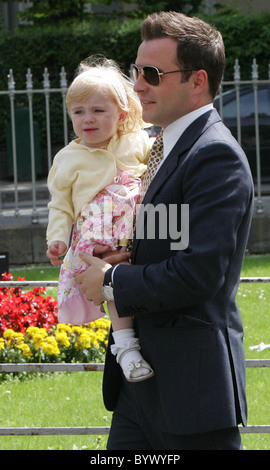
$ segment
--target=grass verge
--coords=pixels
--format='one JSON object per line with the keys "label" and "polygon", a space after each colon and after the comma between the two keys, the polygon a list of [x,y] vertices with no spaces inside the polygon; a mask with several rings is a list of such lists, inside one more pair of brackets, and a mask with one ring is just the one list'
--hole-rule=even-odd
{"label": "grass verge", "polygon": [[[110,425],[111,414],[104,407],[101,393],[102,373],[96,372],[91,373],[55,374],[50,374],[23,382],[13,382],[0,385],[0,426],[105,426]],[[238,291],[237,298],[243,320],[245,335],[244,343],[247,359],[257,359],[270,358],[270,347],[261,351],[257,349],[249,349],[262,343],[270,344],[270,284],[241,284]],[[0,437],[0,449],[30,450],[64,449],[62,450],[81,449],[106,449],[107,436],[32,436],[30,437]],[[270,424],[270,408],[269,401],[270,379],[270,368],[261,369],[247,368],[247,392],[249,411],[248,424]],[[270,255],[258,256],[246,256],[242,272],[242,277],[270,276]],[[13,277],[23,276],[28,280],[54,280],[58,278],[59,269],[48,266],[36,266],[31,268],[12,269]],[[270,450],[270,434],[265,434],[242,435],[244,450]]]}

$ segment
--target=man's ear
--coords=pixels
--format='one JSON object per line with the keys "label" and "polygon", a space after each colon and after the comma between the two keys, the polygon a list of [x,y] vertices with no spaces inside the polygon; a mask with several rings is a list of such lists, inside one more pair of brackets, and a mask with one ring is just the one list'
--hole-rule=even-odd
{"label": "man's ear", "polygon": [[193,81],[194,91],[198,93],[201,93],[208,85],[208,75],[206,71],[202,69],[200,69],[193,74]]}

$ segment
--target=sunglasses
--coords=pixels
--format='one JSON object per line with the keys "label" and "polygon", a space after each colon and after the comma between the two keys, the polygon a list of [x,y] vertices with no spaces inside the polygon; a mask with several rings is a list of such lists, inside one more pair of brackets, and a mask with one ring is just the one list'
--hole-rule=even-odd
{"label": "sunglasses", "polygon": [[167,72],[160,72],[160,71],[157,67],[153,66],[138,66],[135,64],[131,64],[133,75],[135,82],[139,77],[140,72],[147,83],[153,86],[158,86],[161,82],[161,76],[164,75],[179,72],[189,71],[200,70],[192,68],[180,69]]}

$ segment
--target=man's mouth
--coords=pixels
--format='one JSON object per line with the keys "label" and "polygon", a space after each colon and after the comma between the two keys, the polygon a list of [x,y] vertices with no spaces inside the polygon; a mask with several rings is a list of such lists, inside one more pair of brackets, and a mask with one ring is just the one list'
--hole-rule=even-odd
{"label": "man's mouth", "polygon": [[141,105],[144,106],[148,106],[154,104],[155,102],[150,100],[142,99],[141,100]]}

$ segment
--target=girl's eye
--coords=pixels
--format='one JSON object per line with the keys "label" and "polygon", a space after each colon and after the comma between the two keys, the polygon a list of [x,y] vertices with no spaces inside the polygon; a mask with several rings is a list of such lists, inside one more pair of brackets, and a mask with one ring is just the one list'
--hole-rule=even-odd
{"label": "girl's eye", "polygon": [[96,114],[97,113],[101,113],[105,111],[102,109],[95,109]]}
{"label": "girl's eye", "polygon": [[74,114],[83,114],[83,110],[76,110],[75,109]]}

